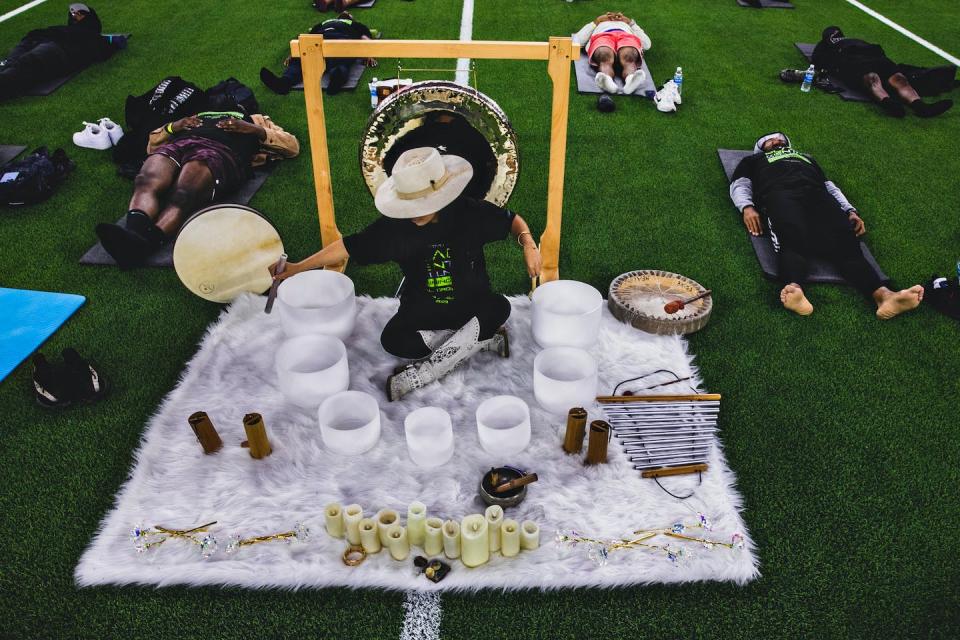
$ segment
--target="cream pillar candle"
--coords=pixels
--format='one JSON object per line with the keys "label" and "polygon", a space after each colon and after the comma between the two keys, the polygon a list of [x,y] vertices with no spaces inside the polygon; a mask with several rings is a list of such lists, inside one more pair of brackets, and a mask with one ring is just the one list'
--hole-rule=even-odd
{"label": "cream pillar candle", "polygon": [[396,560],[400,561],[404,560],[409,556],[410,548],[407,529],[399,524],[394,524],[388,530],[389,550],[392,557]]}
{"label": "cream pillar candle", "polygon": [[359,532],[361,545],[368,554],[378,553],[381,549],[382,545],[380,540],[377,521],[371,518],[363,518],[359,524]]}
{"label": "cream pillar candle", "polygon": [[489,551],[498,551],[501,547],[501,528],[503,520],[503,509],[498,505],[492,505],[486,509],[485,514],[488,526]]}
{"label": "cream pillar candle", "polygon": [[452,559],[460,558],[461,552],[461,543],[460,524],[453,520],[449,520],[444,523],[442,531],[443,537],[443,551],[447,558]]}
{"label": "cream pillar candle", "polygon": [[425,541],[423,546],[426,556],[438,556],[443,550],[443,522],[440,518],[432,517],[425,520]]}
{"label": "cream pillar candle", "polygon": [[426,506],[422,502],[416,501],[409,505],[407,516],[407,532],[410,545],[419,546],[424,546],[425,534]]}
{"label": "cream pillar candle", "polygon": [[461,558],[464,565],[468,567],[475,567],[485,563],[489,560],[490,551],[488,533],[488,523],[486,517],[481,514],[472,514],[462,519],[460,530],[461,550]]}
{"label": "cream pillar candle", "polygon": [[520,548],[520,525],[516,520],[510,519],[505,519],[502,524],[501,529],[501,552],[504,557],[513,557],[519,554]]}
{"label": "cream pillar candle", "polygon": [[521,548],[525,550],[536,550],[539,546],[540,530],[538,525],[534,522],[530,520],[522,522],[520,536]]}
{"label": "cream pillar candle", "polygon": [[382,509],[377,513],[376,518],[380,541],[383,546],[388,546],[389,541],[387,534],[390,527],[399,523],[399,515],[395,510],[387,509]]}
{"label": "cream pillar candle", "polygon": [[343,509],[339,503],[330,503],[325,508],[325,519],[326,529],[329,535],[336,538],[340,538],[344,537]]}
{"label": "cream pillar candle", "polygon": [[361,506],[357,504],[351,504],[346,507],[343,512],[343,516],[346,538],[351,545],[357,545],[361,544],[359,525],[363,517],[363,510]]}

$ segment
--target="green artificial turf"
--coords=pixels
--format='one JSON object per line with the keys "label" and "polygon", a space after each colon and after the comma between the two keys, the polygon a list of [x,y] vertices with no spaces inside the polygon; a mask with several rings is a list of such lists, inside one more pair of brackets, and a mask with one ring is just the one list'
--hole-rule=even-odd
{"label": "green artificial turf", "polygon": [[[815,315],[801,320],[779,309],[776,284],[763,280],[737,214],[730,204],[716,148],[748,148],[759,134],[782,128],[843,188],[865,218],[874,255],[900,285],[951,272],[960,252],[958,160],[959,109],[933,121],[886,119],[873,107],[779,83],[777,70],[804,65],[792,42],[814,41],[828,23],[884,46],[893,58],[917,64],[939,64],[941,59],[841,0],[796,0],[796,11],[741,9],[731,0],[585,1],[477,0],[474,39],[535,40],[569,33],[603,10],[634,14],[653,40],[647,63],[660,83],[680,64],[685,71],[684,102],[678,114],[660,114],[646,101],[619,97],[615,114],[598,113],[592,96],[571,95],[561,273],[605,290],[616,274],[641,267],[681,271],[715,290],[712,323],[689,341],[709,390],[724,394],[721,439],[745,502],[744,516],[759,550],[762,577],[744,588],[715,582],[671,587],[443,596],[443,638],[801,637],[957,637],[960,633],[960,564],[956,557],[959,366],[957,324],[927,308],[889,323],[877,322],[868,303],[847,287],[811,286]],[[112,383],[112,396],[100,404],[56,414],[34,405],[25,364],[0,385],[0,608],[0,637],[396,638],[402,624],[401,594],[372,591],[269,591],[74,587],[72,570],[127,475],[142,429],[221,308],[189,295],[169,269],[128,272],[77,265],[97,222],[115,220],[125,209],[132,185],[117,176],[107,153],[75,148],[69,138],[82,122],[108,115],[121,123],[125,95],[143,93],[168,73],[208,86],[232,74],[255,89],[263,111],[300,138],[304,154],[282,164],[251,203],[274,219],[294,259],[318,248],[318,229],[302,96],[277,97],[258,85],[259,66],[278,67],[290,38],[319,18],[305,0],[198,0],[192,3],[104,0],[95,3],[107,31],[133,32],[129,50],[86,71],[48,98],[23,98],[0,105],[0,143],[64,146],[79,167],[53,199],[37,207],[0,211],[0,282],[3,286],[80,293],[89,301],[42,349],[52,355],[71,345],[98,362]],[[500,103],[516,128],[522,155],[521,177],[510,206],[543,229],[549,145],[549,84],[543,63],[479,61],[479,88]],[[364,89],[326,100],[335,199],[341,230],[356,231],[377,215],[358,171],[357,145],[370,108]],[[357,11],[358,18],[396,38],[457,38],[460,0],[379,1],[374,9]],[[865,2],[956,56],[960,51],[957,8],[936,0]],[[527,287],[517,247],[505,241],[487,252],[497,288],[517,294]],[[28,29],[61,21],[66,2],[52,0],[0,25],[0,49],[9,48]],[[347,271],[363,294],[391,295],[400,276],[394,268],[351,268]],[[381,59],[381,78],[393,72],[395,61]],[[22,3],[3,0],[0,13]]]}

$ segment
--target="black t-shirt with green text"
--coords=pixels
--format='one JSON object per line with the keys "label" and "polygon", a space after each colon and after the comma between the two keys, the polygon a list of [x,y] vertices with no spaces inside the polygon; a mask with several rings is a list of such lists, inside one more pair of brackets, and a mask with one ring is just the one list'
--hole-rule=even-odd
{"label": "black t-shirt with green text", "polygon": [[439,212],[435,221],[419,227],[411,221],[382,217],[358,233],[345,237],[343,241],[351,259],[362,265],[390,262],[397,262],[406,278],[401,301],[406,304],[451,305],[491,291],[483,249],[485,244],[507,238],[516,214],[488,202],[462,196]]}

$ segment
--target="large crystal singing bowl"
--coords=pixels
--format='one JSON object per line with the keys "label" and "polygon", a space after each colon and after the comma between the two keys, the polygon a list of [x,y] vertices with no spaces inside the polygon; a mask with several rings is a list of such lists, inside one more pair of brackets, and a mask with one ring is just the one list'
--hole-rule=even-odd
{"label": "large crystal singing bowl", "polygon": [[587,407],[595,401],[597,384],[597,364],[593,357],[582,349],[570,347],[554,347],[541,351],[536,357],[534,363],[534,392],[537,402],[546,410],[557,415],[566,415],[571,407]]}
{"label": "large crystal singing bowl", "polygon": [[529,444],[531,435],[531,426],[529,408],[523,400],[517,397],[508,395],[500,395],[488,399],[481,403],[476,411],[478,437],[484,450],[492,455],[507,456],[519,453]]}
{"label": "large crystal singing bowl", "polygon": [[532,296],[532,329],[535,340],[542,347],[546,348],[560,346],[587,348],[594,344],[598,337],[602,315],[603,299],[599,291],[587,284],[572,280],[556,280],[538,286]]}
{"label": "large crystal singing bowl", "polygon": [[381,431],[381,417],[377,400],[369,394],[357,391],[344,391],[326,398],[319,407],[318,418],[322,439],[328,449],[344,455],[356,455],[361,454],[373,448],[379,440]]}
{"label": "large crystal singing bowl", "polygon": [[436,467],[446,463],[452,456],[454,448],[454,441],[451,417],[445,410],[437,407],[423,407],[408,414],[404,422],[407,446],[410,457],[418,466],[426,468]]}
{"label": "large crystal singing bowl", "polygon": [[347,389],[349,385],[349,370],[345,346],[341,340],[330,336],[320,335],[305,335],[287,339],[276,352],[275,365],[281,391],[289,402],[306,409],[317,409],[326,398]]}
{"label": "large crystal singing bowl", "polygon": [[312,334],[322,334],[344,339],[353,331],[356,315],[356,300],[353,282],[350,278],[336,271],[322,270],[312,270],[297,274],[282,282],[277,292],[277,306],[284,333],[289,337]]}

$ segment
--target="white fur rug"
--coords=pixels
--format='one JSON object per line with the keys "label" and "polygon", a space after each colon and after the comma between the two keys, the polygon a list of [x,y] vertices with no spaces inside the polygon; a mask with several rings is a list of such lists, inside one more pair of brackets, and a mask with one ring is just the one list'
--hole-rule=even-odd
{"label": "white fur rug", "polygon": [[[293,588],[334,586],[454,590],[592,587],[712,580],[745,582],[759,575],[755,550],[740,515],[741,499],[717,442],[699,487],[693,477],[665,478],[663,485],[681,495],[696,486],[695,496],[681,503],[633,470],[616,441],[610,444],[609,463],[590,468],[560,450],[566,420],[543,413],[532,396],[532,362],[538,350],[531,336],[529,299],[512,297],[510,359],[483,352],[448,378],[395,403],[385,402],[384,381],[396,362],[380,348],[379,333],[396,308],[397,300],[359,298],[357,325],[347,344],[352,388],[381,398],[382,436],[377,447],[357,458],[341,457],[324,450],[314,414],[287,404],[278,388],[272,356],[283,338],[278,314],[263,314],[264,298],[249,295],[234,302],[211,327],[178,384],[148,424],[131,475],[75,571],[79,585],[127,584],[168,585],[222,585]],[[410,501],[424,501],[430,515],[455,519],[484,510],[475,493],[484,470],[506,463],[540,474],[521,506],[507,511],[507,518],[536,520],[541,526],[541,547],[509,560],[493,553],[489,563],[472,570],[453,560],[451,574],[437,585],[415,574],[411,561],[394,562],[384,550],[352,569],[340,561],[345,542],[326,535],[322,509],[329,502],[361,503],[367,517],[385,506],[405,513]],[[717,539],[739,532],[747,539],[743,551],[685,546],[692,556],[676,565],[661,554],[638,549],[613,552],[604,568],[592,563],[583,546],[559,552],[552,540],[557,529],[571,529],[599,537],[625,537],[638,528],[665,527],[678,520],[695,523],[698,510],[710,517]],[[664,367],[682,376],[697,375],[683,338],[647,335],[618,322],[605,312],[602,332],[593,352],[599,361],[601,393],[609,393],[617,381]],[[529,447],[511,460],[492,459],[478,444],[474,411],[482,399],[507,392],[529,400],[534,433]],[[407,457],[402,419],[412,410],[428,403],[445,407],[453,418],[457,443],[452,460],[435,470],[421,470]],[[206,561],[191,544],[176,540],[139,555],[128,536],[134,524],[187,528],[214,520],[221,551]],[[309,524],[312,535],[307,544],[268,543],[246,547],[230,557],[221,552],[231,533],[248,537],[290,530],[298,520]],[[255,460],[239,444],[244,438],[241,418],[250,411],[262,413],[274,451],[267,459]],[[225,443],[215,455],[204,455],[186,419],[197,410],[207,411]],[[679,384],[658,389],[661,393],[686,393],[690,389]],[[601,416],[593,406],[590,419]]]}

